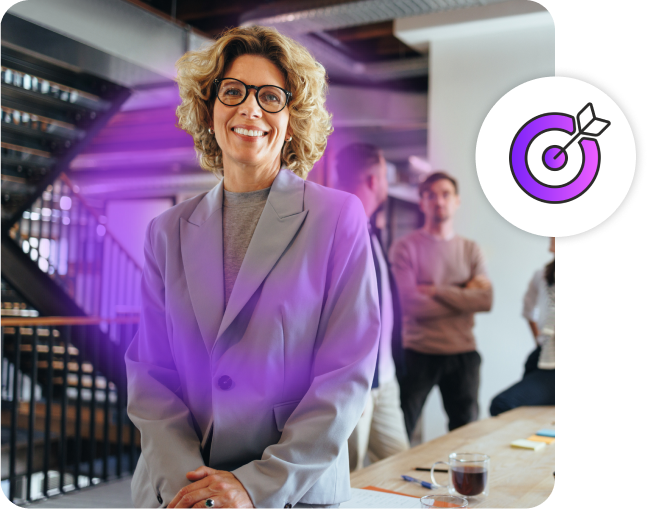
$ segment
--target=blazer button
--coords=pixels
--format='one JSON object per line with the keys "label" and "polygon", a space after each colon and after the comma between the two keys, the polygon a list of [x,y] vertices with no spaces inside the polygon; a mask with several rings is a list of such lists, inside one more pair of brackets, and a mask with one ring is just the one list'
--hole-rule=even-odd
{"label": "blazer button", "polygon": [[162,499],[161,495],[158,494],[157,497],[158,502],[161,504],[163,503],[163,499]]}
{"label": "blazer button", "polygon": [[225,375],[223,375],[218,379],[218,383],[219,387],[223,390],[228,390],[232,387],[233,381],[229,376]]}
{"label": "blazer button", "polygon": [[292,508],[292,504],[288,503],[286,503],[284,507],[285,508],[291,509]]}

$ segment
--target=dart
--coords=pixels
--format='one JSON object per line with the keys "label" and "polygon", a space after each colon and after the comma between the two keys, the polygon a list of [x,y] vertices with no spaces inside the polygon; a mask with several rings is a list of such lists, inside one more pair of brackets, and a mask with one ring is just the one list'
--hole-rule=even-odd
{"label": "dart", "polygon": [[586,135],[596,137],[603,133],[608,128],[611,123],[610,121],[599,118],[596,117],[592,103],[588,103],[577,115],[578,131],[574,137],[554,155],[553,160],[557,159],[561,154],[565,152],[568,147],[582,135]]}

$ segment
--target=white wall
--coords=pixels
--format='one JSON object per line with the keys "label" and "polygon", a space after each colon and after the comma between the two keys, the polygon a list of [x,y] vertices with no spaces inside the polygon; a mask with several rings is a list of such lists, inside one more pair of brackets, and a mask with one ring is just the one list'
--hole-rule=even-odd
{"label": "white wall", "polygon": [[[519,84],[535,78],[554,75],[554,26],[548,13],[544,19],[533,13],[535,21],[516,24],[513,17],[506,23],[499,23],[496,30],[456,30],[457,37],[446,26],[441,37],[431,37],[429,53],[430,65],[428,156],[433,168],[444,169],[458,177],[462,202],[456,225],[459,234],[477,241],[485,253],[489,273],[493,282],[495,299],[492,312],[477,316],[475,332],[479,350],[483,358],[480,395],[481,417],[487,417],[491,399],[502,390],[521,378],[524,360],[533,347],[533,341],[526,323],[521,316],[522,298],[533,272],[549,261],[548,240],[519,230],[500,217],[485,198],[478,181],[475,166],[475,146],[481,123],[492,106],[502,95]],[[437,389],[428,400],[424,409],[422,439],[428,440],[447,432],[446,418]]]}

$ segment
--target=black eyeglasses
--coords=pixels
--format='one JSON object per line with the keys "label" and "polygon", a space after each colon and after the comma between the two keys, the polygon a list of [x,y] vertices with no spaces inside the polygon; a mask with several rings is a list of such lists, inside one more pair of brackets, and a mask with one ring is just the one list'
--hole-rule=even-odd
{"label": "black eyeglasses", "polygon": [[239,80],[231,78],[214,79],[216,87],[217,96],[220,102],[227,106],[236,106],[241,104],[248,98],[250,88],[256,90],[256,98],[257,102],[262,109],[269,113],[277,113],[284,109],[288,102],[292,94],[280,87],[272,85],[264,85],[259,87],[251,85],[247,85]]}

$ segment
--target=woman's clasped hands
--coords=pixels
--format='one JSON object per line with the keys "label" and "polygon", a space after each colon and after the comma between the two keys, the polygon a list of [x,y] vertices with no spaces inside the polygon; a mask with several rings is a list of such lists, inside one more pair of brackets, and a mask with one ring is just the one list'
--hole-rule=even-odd
{"label": "woman's clasped hands", "polygon": [[246,490],[234,475],[226,471],[216,470],[202,465],[197,469],[187,473],[186,477],[193,483],[183,487],[169,504],[168,508],[202,508],[207,507],[205,500],[212,499],[214,503],[212,507],[253,508],[253,504]]}

